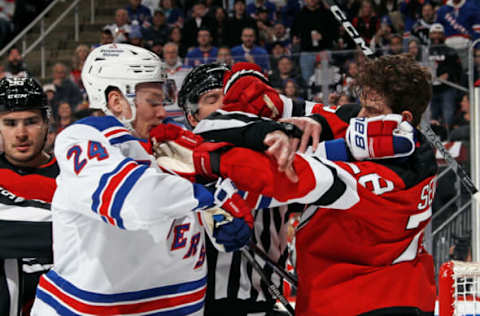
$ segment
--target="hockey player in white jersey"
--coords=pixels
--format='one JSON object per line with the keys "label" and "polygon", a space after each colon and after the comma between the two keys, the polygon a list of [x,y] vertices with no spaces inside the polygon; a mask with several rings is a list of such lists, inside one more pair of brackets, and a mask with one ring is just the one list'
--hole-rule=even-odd
{"label": "hockey player in white jersey", "polygon": [[[112,44],[99,47],[91,52],[84,65],[82,76],[92,107],[99,108],[112,116],[90,117],[79,121],[67,128],[57,138],[54,149],[61,170],[57,180],[58,188],[52,200],[54,248],[54,268],[40,280],[32,315],[202,315],[206,288],[206,269],[202,209],[213,204],[212,194],[202,186],[160,171],[141,138],[146,138],[150,129],[161,122],[165,115],[164,104],[172,90],[168,88],[166,76],[162,71],[158,57],[147,50],[129,45]],[[217,238],[227,231],[239,238],[216,239],[233,248],[249,239],[249,227],[241,220],[235,219],[229,223],[219,227],[216,233]]]}

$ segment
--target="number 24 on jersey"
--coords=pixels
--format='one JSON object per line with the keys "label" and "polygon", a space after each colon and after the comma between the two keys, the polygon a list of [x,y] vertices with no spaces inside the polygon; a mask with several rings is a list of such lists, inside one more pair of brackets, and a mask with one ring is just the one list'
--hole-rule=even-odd
{"label": "number 24 on jersey", "polygon": [[81,146],[75,145],[70,148],[67,152],[66,156],[68,160],[73,159],[74,168],[74,172],[78,175],[80,173],[90,160],[95,159],[99,161],[103,160],[109,157],[107,150],[102,145],[102,144],[96,141],[88,141],[87,152],[87,158],[80,159],[83,151]]}

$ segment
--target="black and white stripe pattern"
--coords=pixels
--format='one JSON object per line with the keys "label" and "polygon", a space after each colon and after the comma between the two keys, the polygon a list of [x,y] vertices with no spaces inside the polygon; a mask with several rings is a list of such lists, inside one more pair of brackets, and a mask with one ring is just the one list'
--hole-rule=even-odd
{"label": "black and white stripe pattern", "polygon": [[[231,253],[219,253],[212,247],[207,247],[208,267],[207,308],[208,312],[213,300],[227,300],[231,302],[237,300],[244,300],[238,303],[244,311],[249,309],[249,314],[261,313],[273,305],[274,301],[268,290],[266,285],[262,283],[259,275],[241,255],[239,251]],[[254,243],[267,254],[270,258],[281,266],[285,265],[288,257],[287,246],[287,235],[289,211],[287,205],[268,209],[259,209],[254,211],[254,233],[252,238]],[[253,250],[249,250],[262,267],[265,273],[277,287],[281,286],[282,280],[259,256],[255,255]],[[215,312],[221,312],[218,307]]]}
{"label": "black and white stripe pattern", "polygon": [[[0,186],[0,315],[18,316],[20,312],[23,294],[27,291],[33,292],[36,283],[28,284],[32,278],[36,280],[39,274],[46,271],[51,267],[52,259],[52,246],[51,219],[50,204],[42,201],[34,200],[28,200],[16,195]],[[32,275],[26,280],[24,275]]]}

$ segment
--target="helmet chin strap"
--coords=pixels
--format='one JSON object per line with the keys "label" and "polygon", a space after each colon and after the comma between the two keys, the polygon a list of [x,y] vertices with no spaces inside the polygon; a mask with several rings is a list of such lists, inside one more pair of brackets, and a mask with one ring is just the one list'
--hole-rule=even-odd
{"label": "helmet chin strap", "polygon": [[133,126],[133,121],[135,120],[136,116],[136,114],[135,95],[131,96],[127,96],[125,97],[131,110],[131,114],[132,114],[130,119],[124,118],[126,117],[118,118],[121,123],[133,134],[137,134]]}

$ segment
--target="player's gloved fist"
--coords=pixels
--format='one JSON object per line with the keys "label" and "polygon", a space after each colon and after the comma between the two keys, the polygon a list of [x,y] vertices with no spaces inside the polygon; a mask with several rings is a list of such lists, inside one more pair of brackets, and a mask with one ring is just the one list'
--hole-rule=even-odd
{"label": "player's gloved fist", "polygon": [[223,245],[226,252],[229,252],[238,250],[244,246],[249,243],[252,231],[251,227],[247,224],[245,220],[238,218],[234,218],[227,223],[219,225],[215,225],[213,232],[213,236],[215,239],[216,243]]}
{"label": "player's gloved fist", "polygon": [[281,117],[283,113],[283,103],[277,91],[268,84],[268,80],[262,72],[260,67],[256,64],[245,62],[241,62],[233,65],[232,70],[226,72],[224,76],[224,96],[222,109],[228,111],[240,111],[254,114],[259,116],[273,119],[277,119]]}
{"label": "player's gloved fist", "polygon": [[247,204],[245,200],[238,194],[238,190],[230,179],[218,179],[216,186],[216,189],[214,193],[214,200],[216,205],[230,214],[235,218],[240,218],[244,219],[247,224],[251,227],[253,227],[253,217],[251,213],[251,208]]}
{"label": "player's gloved fist", "polygon": [[220,158],[222,153],[232,147],[231,143],[223,142],[205,142],[195,147],[193,153],[193,161],[194,167],[197,173],[205,178],[212,180],[217,179],[220,175]]}
{"label": "player's gloved fist", "polygon": [[150,130],[150,139],[152,143],[152,149],[157,160],[159,167],[167,171],[171,171],[184,177],[194,182],[197,173],[194,167],[193,158],[193,149],[203,142],[203,138],[200,136],[173,124],[161,124]]}
{"label": "player's gloved fist", "polygon": [[238,250],[250,241],[252,230],[243,219],[235,218],[224,210],[218,207],[214,207],[200,212],[201,219],[206,232],[216,249],[223,252],[228,252]]}
{"label": "player's gloved fist", "polygon": [[406,121],[402,121],[401,115],[397,114],[387,114],[369,118],[352,118],[346,134],[346,142],[351,154],[356,160],[394,158],[409,156],[415,149],[415,131],[412,125]]}

